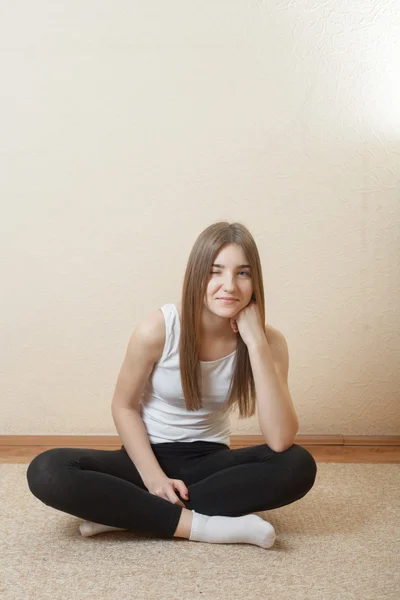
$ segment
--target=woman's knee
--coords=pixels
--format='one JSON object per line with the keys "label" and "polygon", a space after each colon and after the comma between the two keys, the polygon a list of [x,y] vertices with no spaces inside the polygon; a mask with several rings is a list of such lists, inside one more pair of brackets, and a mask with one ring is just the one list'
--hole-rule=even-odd
{"label": "woman's knee", "polygon": [[315,460],[311,453],[303,447],[294,443],[292,446],[283,453],[285,455],[285,467],[289,468],[295,478],[301,481],[301,483],[307,491],[313,487],[316,478],[317,470],[317,465]]}
{"label": "woman's knee", "polygon": [[57,470],[59,449],[48,449],[36,456],[30,463],[27,469],[26,474],[28,486],[33,495],[44,502],[50,501],[50,493],[54,480],[54,474]]}

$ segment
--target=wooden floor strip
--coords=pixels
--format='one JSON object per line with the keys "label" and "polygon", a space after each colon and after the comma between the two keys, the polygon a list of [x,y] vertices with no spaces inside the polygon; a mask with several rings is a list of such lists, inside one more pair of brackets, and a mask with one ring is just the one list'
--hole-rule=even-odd
{"label": "wooden floor strip", "polygon": [[[357,446],[341,445],[328,445],[300,444],[309,451],[317,462],[365,463],[400,463],[400,446],[388,445],[374,445],[370,446],[362,445]],[[38,454],[54,447],[74,447],[67,444],[62,445],[12,446],[0,445],[0,463],[28,463]],[[96,444],[95,449],[104,450],[119,450],[122,444],[117,444],[113,446],[107,445]],[[246,447],[253,444],[242,445],[238,444],[231,444],[231,449],[242,447]],[[83,443],[80,447],[94,447]]]}

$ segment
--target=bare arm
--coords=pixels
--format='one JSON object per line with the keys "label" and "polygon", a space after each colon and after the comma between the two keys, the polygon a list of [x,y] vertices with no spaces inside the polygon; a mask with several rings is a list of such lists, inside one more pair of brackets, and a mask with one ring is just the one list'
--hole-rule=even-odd
{"label": "bare arm", "polygon": [[132,335],[127,348],[126,355],[119,374],[112,402],[112,414],[116,428],[128,455],[136,467],[146,487],[151,482],[162,477],[166,477],[159,464],[152,449],[145,425],[141,416],[139,408],[141,397],[147,381],[150,376],[155,364],[161,357],[165,341],[165,329],[164,318],[160,309],[148,315],[136,328]]}
{"label": "bare arm", "polygon": [[151,482],[165,475],[160,466],[151,447],[149,438],[143,421],[139,411],[133,408],[113,406],[112,413],[116,428],[128,455],[136,467],[147,489]]}
{"label": "bare arm", "polygon": [[[255,383],[257,405],[260,428],[266,443],[276,452],[283,452],[293,444],[299,427],[299,423],[287,384],[288,357],[284,354],[285,346],[281,345],[282,351],[266,338],[258,343],[249,346],[249,355]],[[280,378],[278,374],[274,362],[274,357],[279,366]],[[272,353],[269,342],[273,349]]]}

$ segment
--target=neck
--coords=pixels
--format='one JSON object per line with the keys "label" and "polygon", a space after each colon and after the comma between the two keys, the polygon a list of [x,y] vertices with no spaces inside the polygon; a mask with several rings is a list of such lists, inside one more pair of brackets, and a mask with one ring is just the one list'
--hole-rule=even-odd
{"label": "neck", "polygon": [[203,306],[201,321],[201,326],[202,336],[210,339],[219,338],[217,339],[225,338],[227,341],[236,338],[237,334],[233,332],[232,328],[230,324],[230,319],[217,315],[211,311],[205,306]]}
{"label": "neck", "polygon": [[[237,335],[232,329],[229,319],[216,315],[205,306],[203,306],[201,321],[201,331],[202,339],[216,339],[220,340],[225,338],[228,341],[236,339]],[[181,314],[181,303],[176,303],[176,304],[180,316]]]}

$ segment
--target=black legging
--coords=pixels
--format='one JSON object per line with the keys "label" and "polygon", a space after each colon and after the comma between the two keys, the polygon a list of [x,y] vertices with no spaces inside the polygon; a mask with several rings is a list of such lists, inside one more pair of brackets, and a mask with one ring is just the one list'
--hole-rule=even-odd
{"label": "black legging", "polygon": [[[189,502],[182,498],[178,491],[174,491],[187,508],[206,515],[237,516],[277,508],[291,503],[305,496],[314,484],[317,468],[314,458],[305,448],[295,444],[284,452],[276,453],[265,444],[231,450],[227,445],[213,442],[196,441],[150,444],[163,472],[170,478],[183,480],[189,490]],[[85,520],[138,532],[153,533],[160,537],[173,537],[180,519],[182,507],[149,492],[123,446],[118,450],[106,450],[71,448],[59,448],[46,450],[33,459],[27,468],[27,478],[30,491],[40,500],[47,505]]]}

